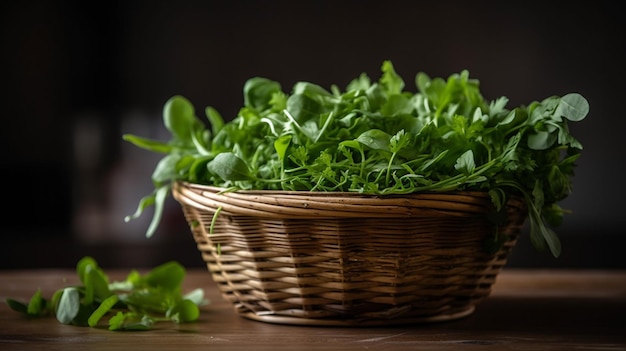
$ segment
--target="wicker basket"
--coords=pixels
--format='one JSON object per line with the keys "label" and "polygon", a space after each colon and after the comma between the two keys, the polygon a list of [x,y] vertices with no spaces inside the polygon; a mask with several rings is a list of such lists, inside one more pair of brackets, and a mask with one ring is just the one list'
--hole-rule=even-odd
{"label": "wicker basket", "polygon": [[486,251],[485,243],[497,230],[486,217],[493,207],[487,193],[457,193],[417,194],[381,197],[350,193],[247,191],[219,193],[224,189],[187,183],[176,183],[173,188],[173,196],[181,205],[203,258],[224,298],[233,303],[236,312],[243,317],[266,322],[301,325],[365,326],[444,321],[465,317],[474,311],[476,304],[488,296],[497,276],[503,267],[526,219],[527,212],[522,201],[510,200],[507,206],[507,221],[497,229],[507,239],[495,253]]}

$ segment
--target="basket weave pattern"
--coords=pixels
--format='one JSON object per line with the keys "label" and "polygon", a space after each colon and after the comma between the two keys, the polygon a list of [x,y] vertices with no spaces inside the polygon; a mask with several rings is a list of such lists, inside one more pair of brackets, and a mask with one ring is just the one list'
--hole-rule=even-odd
{"label": "basket weave pattern", "polygon": [[490,197],[482,193],[417,194],[380,197],[349,193],[246,191],[222,193],[220,188],[186,183],[176,183],[172,194],[181,205],[204,261],[224,298],[233,303],[236,312],[244,317],[268,322],[307,325],[336,325],[359,326],[457,319],[472,313],[477,303],[488,296],[497,275],[502,269],[526,219],[525,207],[518,200],[507,203],[507,222],[497,229],[508,238],[496,253],[487,253],[484,242],[497,230],[485,217],[492,208]]}

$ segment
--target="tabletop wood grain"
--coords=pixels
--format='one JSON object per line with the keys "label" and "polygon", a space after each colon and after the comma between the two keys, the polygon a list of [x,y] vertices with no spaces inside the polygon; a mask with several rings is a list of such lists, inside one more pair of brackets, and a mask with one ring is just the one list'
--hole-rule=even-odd
{"label": "tabletop wood grain", "polygon": [[[39,287],[44,296],[50,296],[56,290],[78,281],[73,270],[0,270],[0,350],[200,350],[490,350],[626,350],[626,271],[572,270],[534,270],[506,269],[499,275],[491,295],[478,305],[474,313],[462,319],[446,322],[385,327],[323,327],[280,325],[245,319],[235,313],[231,305],[222,299],[208,272],[202,269],[190,269],[184,283],[184,289],[203,288],[211,303],[203,308],[198,322],[178,325],[160,325],[152,330],[140,332],[114,332],[101,328],[79,327],[61,324],[52,317],[37,319],[28,319],[11,310],[5,302],[7,297],[26,301]],[[108,272],[111,279],[124,279],[127,270]]]}

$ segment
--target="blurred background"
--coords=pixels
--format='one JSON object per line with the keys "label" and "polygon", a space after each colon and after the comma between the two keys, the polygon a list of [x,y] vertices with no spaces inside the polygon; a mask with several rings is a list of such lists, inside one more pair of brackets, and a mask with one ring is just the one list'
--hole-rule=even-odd
{"label": "blurred background", "polygon": [[243,83],[252,76],[264,76],[280,82],[286,92],[299,80],[342,87],[363,72],[378,80],[382,60],[390,59],[410,90],[415,90],[414,77],[419,70],[443,78],[467,68],[471,76],[480,80],[483,95],[490,100],[506,95],[513,107],[555,95],[578,92],[589,100],[591,111],[585,120],[571,125],[571,132],[585,146],[574,179],[574,193],[561,205],[572,211],[558,231],[563,243],[563,254],[558,259],[532,248],[526,234],[522,236],[509,261],[511,267],[626,268],[624,230],[625,226],[623,173],[625,120],[622,105],[626,96],[624,23],[614,2],[596,1],[579,6],[571,2],[509,1],[163,1],[53,1],[31,0],[5,2],[0,10],[0,33],[2,81],[1,173],[4,197],[0,225],[0,268],[73,267],[82,256],[91,255],[104,267],[147,267],[175,259],[187,266],[204,266],[177,203],[171,197],[158,233],[148,240],[144,234],[152,214],[151,210],[138,220],[126,224],[123,217],[135,211],[139,199],[151,191],[150,175],[159,157],[122,141],[121,134],[130,133],[157,139],[166,139],[160,109],[168,98],[179,93],[190,99],[200,114],[206,106],[213,106],[227,119],[234,117],[242,104]]}

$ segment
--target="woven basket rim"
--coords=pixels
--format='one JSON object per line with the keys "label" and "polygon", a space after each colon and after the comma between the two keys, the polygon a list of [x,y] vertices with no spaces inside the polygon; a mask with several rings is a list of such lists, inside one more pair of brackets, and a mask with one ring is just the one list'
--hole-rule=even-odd
{"label": "woven basket rim", "polygon": [[[493,205],[490,195],[486,192],[445,192],[415,193],[403,195],[367,195],[358,193],[257,190],[241,190],[229,191],[223,188],[186,182],[177,182],[172,189],[175,198],[182,203],[213,211],[222,211],[226,214],[275,217],[308,218],[363,217],[392,217],[458,215],[470,213],[485,214]],[[524,208],[522,199],[511,198],[506,205],[520,208]]]}
{"label": "woven basket rim", "polygon": [[236,189],[231,191],[227,188],[216,186],[197,183],[186,181],[177,181],[174,183],[187,187],[210,191],[216,193],[235,193],[249,195],[288,195],[310,197],[347,197],[370,198],[389,198],[408,197],[431,196],[440,196],[463,195],[483,197],[490,197],[487,191],[468,190],[446,191],[422,191],[410,193],[399,193],[381,194],[354,192],[309,191],[305,190],[296,190],[292,191],[286,190],[271,190],[249,189]]}

